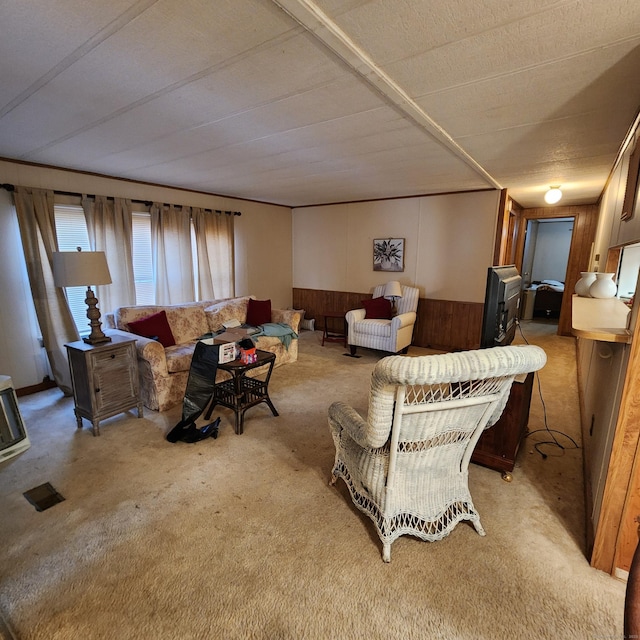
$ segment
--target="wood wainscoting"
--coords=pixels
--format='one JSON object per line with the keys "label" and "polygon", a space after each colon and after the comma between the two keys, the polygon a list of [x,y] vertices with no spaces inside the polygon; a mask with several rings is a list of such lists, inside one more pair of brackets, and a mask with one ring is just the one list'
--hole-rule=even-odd
{"label": "wood wainscoting", "polygon": [[[420,298],[418,307],[417,320],[412,344],[422,347],[450,351],[474,349],[479,347],[482,323],[483,303],[475,303],[425,299]],[[323,329],[323,313],[328,311],[345,312],[351,309],[360,308],[362,299],[371,298],[371,294],[296,288],[293,288],[293,308],[305,310],[305,318],[316,318],[315,328],[319,330]]]}

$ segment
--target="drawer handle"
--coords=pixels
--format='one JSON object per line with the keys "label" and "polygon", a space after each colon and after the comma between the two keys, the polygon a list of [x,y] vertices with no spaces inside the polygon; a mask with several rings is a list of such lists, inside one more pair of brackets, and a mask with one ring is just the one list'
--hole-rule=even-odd
{"label": "drawer handle", "polygon": [[101,389],[99,387],[94,389],[95,393],[99,393]]}
{"label": "drawer handle", "polygon": [[116,358],[115,357],[115,354],[111,354],[110,357],[112,359]]}

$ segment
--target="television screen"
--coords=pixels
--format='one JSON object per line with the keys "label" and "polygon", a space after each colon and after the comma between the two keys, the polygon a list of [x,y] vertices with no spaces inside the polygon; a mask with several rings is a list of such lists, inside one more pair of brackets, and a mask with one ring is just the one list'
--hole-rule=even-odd
{"label": "television screen", "polygon": [[521,294],[521,285],[522,279],[514,264],[504,266],[493,266],[488,269],[483,318],[483,322],[480,347],[485,348],[509,345],[515,337]]}

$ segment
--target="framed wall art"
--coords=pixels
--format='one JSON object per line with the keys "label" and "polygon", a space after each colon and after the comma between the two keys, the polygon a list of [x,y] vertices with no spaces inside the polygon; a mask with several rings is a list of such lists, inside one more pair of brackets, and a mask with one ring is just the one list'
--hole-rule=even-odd
{"label": "framed wall art", "polygon": [[404,238],[389,238],[385,239],[373,239],[373,271],[379,271],[404,272]]}

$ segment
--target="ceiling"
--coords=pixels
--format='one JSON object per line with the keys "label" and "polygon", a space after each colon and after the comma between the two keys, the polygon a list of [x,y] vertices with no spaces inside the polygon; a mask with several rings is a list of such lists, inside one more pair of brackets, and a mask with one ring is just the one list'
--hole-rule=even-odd
{"label": "ceiling", "polygon": [[503,187],[524,207],[544,206],[542,196],[549,185],[562,185],[564,205],[596,202],[640,104],[640,1],[631,0],[216,0],[6,0],[0,4],[0,157],[290,206],[296,206]]}

